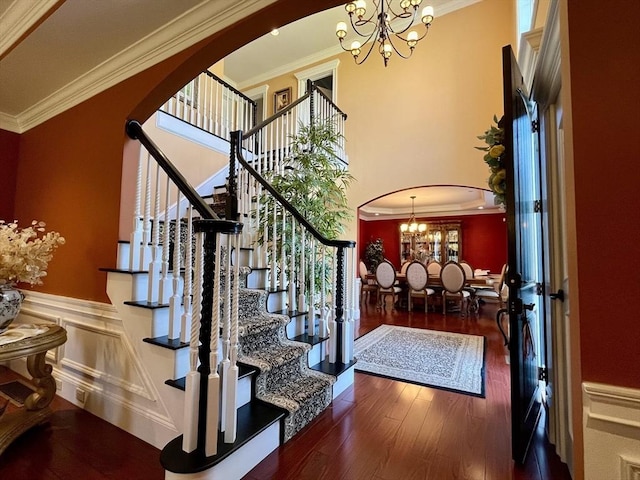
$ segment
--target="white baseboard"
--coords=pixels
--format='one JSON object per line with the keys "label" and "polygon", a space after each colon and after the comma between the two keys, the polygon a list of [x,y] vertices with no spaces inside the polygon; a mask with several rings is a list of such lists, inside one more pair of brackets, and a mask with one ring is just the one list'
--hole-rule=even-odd
{"label": "white baseboard", "polygon": [[[59,347],[48,352],[47,363],[51,364],[58,388],[56,393],[63,398],[157,447],[161,448],[178,435],[178,431],[162,402],[159,394],[139,356],[124,333],[121,319],[112,305],[30,291],[25,291],[26,297],[16,323],[52,323],[64,327],[67,332],[67,342]],[[29,378],[25,359],[10,362],[9,368]]]}
{"label": "white baseboard", "polygon": [[590,382],[584,382],[583,387],[583,412],[585,480],[640,480],[640,390]]}

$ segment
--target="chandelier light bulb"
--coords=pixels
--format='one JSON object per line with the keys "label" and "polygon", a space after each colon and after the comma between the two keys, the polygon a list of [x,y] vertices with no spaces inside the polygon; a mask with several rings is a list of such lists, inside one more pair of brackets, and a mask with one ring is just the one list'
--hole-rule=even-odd
{"label": "chandelier light bulb", "polygon": [[427,6],[422,10],[421,19],[422,23],[426,25],[430,25],[432,22],[434,18],[434,11],[432,6]]}
{"label": "chandelier light bulb", "polygon": [[356,6],[355,2],[350,2],[345,5],[345,10],[350,14],[354,12],[356,8]]}
{"label": "chandelier light bulb", "polygon": [[390,58],[392,54],[392,46],[388,43],[384,43],[383,46],[383,54],[384,58]]}
{"label": "chandelier light bulb", "polygon": [[412,49],[416,46],[418,39],[418,34],[417,32],[412,30],[408,33],[407,38],[407,45]]}
{"label": "chandelier light bulb", "polygon": [[336,26],[336,34],[338,38],[342,39],[346,36],[347,32],[347,26],[345,22],[339,22]]}
{"label": "chandelier light bulb", "polygon": [[360,42],[356,41],[353,41],[351,45],[351,49],[350,49],[353,56],[356,57],[361,53],[361,48],[360,50],[361,45]]}
{"label": "chandelier light bulb", "polygon": [[403,10],[407,10],[411,5],[411,1],[409,0],[403,0],[400,2],[400,6]]}
{"label": "chandelier light bulb", "polygon": [[357,0],[355,3],[355,13],[358,17],[362,17],[365,15],[366,11],[366,2],[363,0]]}
{"label": "chandelier light bulb", "polygon": [[420,4],[423,1],[421,0],[410,0],[411,5],[417,8]]}

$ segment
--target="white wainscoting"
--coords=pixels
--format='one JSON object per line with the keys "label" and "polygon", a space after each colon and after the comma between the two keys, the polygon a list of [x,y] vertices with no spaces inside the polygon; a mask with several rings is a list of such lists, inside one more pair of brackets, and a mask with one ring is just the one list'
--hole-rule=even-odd
{"label": "white wainscoting", "polygon": [[583,387],[583,413],[585,480],[640,480],[640,390],[596,383],[584,382]]}
{"label": "white wainscoting", "polygon": [[[113,305],[35,292],[25,291],[26,297],[16,323],[53,323],[66,328],[68,341],[63,345],[47,353],[47,362],[53,366],[53,375],[56,380],[58,395],[159,448],[179,434],[147,371],[138,352],[124,333],[122,321]],[[26,360],[10,361],[11,369],[27,377]]]}

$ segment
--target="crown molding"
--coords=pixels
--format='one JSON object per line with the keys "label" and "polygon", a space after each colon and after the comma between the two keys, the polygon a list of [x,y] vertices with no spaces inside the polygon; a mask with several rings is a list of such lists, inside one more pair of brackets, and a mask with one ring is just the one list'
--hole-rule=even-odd
{"label": "crown molding", "polygon": [[0,59],[17,45],[21,40],[42,18],[47,16],[51,10],[58,7],[62,2],[59,0],[40,0],[36,2],[31,2],[14,0],[0,16],[0,25],[2,25],[2,34],[0,37]]}
{"label": "crown molding", "polygon": [[247,16],[252,14],[271,4],[276,0],[249,0],[241,2],[230,0],[209,0],[186,12],[168,24],[150,34],[50,95],[17,116],[18,131],[15,125],[0,123],[0,127],[18,133],[22,133],[67,110],[130,77],[176,54],[201,40]]}

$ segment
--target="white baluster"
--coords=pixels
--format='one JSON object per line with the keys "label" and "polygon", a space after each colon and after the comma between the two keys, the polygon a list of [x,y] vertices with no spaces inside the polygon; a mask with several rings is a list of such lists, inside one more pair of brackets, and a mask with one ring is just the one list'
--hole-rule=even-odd
{"label": "white baluster", "polygon": [[[140,259],[142,255],[143,227],[144,220],[141,216],[142,186],[142,158],[138,157],[138,163],[136,181],[136,188],[133,218],[133,229],[130,238],[129,263],[129,269],[132,271],[140,270]],[[147,160],[149,163],[150,155],[147,151]]]}
{"label": "white baluster", "polygon": [[196,250],[194,284],[193,309],[193,314],[190,331],[189,344],[190,370],[186,377],[184,412],[183,450],[186,452],[193,452],[197,447],[197,441],[199,414],[200,375],[197,371],[198,361],[199,332],[200,328],[201,314],[203,271],[203,234],[199,232],[196,236]]}
{"label": "white baluster", "polygon": [[311,238],[310,255],[310,282],[309,294],[310,298],[309,305],[308,325],[307,331],[309,336],[315,336],[316,334],[315,320],[316,314],[315,296],[316,292],[315,287],[315,266],[317,259],[316,242],[315,238]]}
{"label": "white baluster", "polygon": [[227,409],[236,407],[227,404],[228,394],[227,389],[228,387],[227,378],[230,366],[230,328],[231,306],[231,285],[232,281],[231,274],[231,246],[227,237],[227,251],[225,265],[225,282],[222,330],[222,338],[223,358],[221,367],[222,387],[221,424],[221,431],[226,431]]}
{"label": "white baluster", "polygon": [[146,268],[148,265],[151,258],[151,252],[149,246],[151,239],[151,171],[150,173],[151,165],[151,157],[149,153],[147,157],[145,195],[145,206],[143,224],[142,245],[140,251],[140,255],[139,264],[141,269]]}
{"label": "white baluster", "polygon": [[[165,189],[165,196],[163,220],[163,236],[161,254],[161,273],[160,277],[158,303],[163,304],[168,304],[171,293],[170,288],[172,284],[168,274],[169,266],[169,250],[170,228],[169,205],[170,183],[170,179],[167,175]],[[168,338],[176,338],[170,336]],[[179,209],[179,204],[177,208]]]}
{"label": "white baluster", "polygon": [[217,451],[218,432],[217,428],[220,418],[220,392],[221,388],[220,384],[221,380],[218,373],[219,355],[220,313],[221,254],[221,237],[219,233],[216,233],[215,267],[214,268],[214,286],[212,308],[212,319],[210,341],[210,372],[208,378],[208,389],[207,424],[212,428],[207,428],[205,448],[207,456],[215,455]]}
{"label": "white baluster", "polygon": [[336,295],[337,291],[336,286],[337,274],[336,270],[337,262],[337,252],[336,247],[332,248],[331,275],[332,279],[331,286],[331,293],[329,331],[329,359],[330,363],[335,363],[337,359],[337,354],[339,346],[337,344],[337,336],[336,334],[337,330],[335,310],[336,304]]}
{"label": "white baluster", "polygon": [[[192,286],[193,260],[192,249],[193,223],[192,207],[190,204],[187,209],[187,231],[185,236],[186,240],[184,244],[185,254],[185,281],[183,300],[183,312],[181,320],[181,341],[185,343],[189,341],[188,333],[190,332],[192,315]],[[180,248],[181,242],[179,236],[180,232],[176,229],[177,239],[174,243],[175,244],[174,257],[174,282],[176,275],[179,275],[180,259]],[[180,197],[178,196],[178,206],[180,203]],[[178,211],[175,216],[179,219]]]}
{"label": "white baluster", "polygon": [[300,255],[299,280],[298,305],[297,307],[298,311],[302,312],[307,311],[306,298],[306,274],[305,249],[306,248],[305,241],[305,232],[304,228],[301,228],[300,243]]}
{"label": "white baluster", "polygon": [[[297,222],[292,217],[291,222],[291,249],[289,261],[289,275],[288,298],[288,308],[292,311],[296,310],[297,299],[296,298],[296,281],[298,278],[296,268],[296,230]],[[295,327],[296,335],[302,334],[300,322],[295,321]]]}
{"label": "white baluster", "polygon": [[[182,278],[180,275],[180,247],[182,243],[181,238],[181,220],[180,209],[181,195],[178,189],[176,204],[175,222],[174,233],[174,242],[173,262],[172,281],[173,291],[172,295],[169,299],[169,339],[176,339],[180,337],[184,338],[185,333],[190,325],[187,321],[185,314],[191,315],[190,304],[185,295],[184,304],[184,309],[181,303],[181,296]],[[189,241],[188,246],[185,242],[185,246],[189,251],[189,262],[188,271],[190,276],[191,268],[191,246]],[[189,278],[189,291],[191,288],[191,281]],[[185,264],[185,275],[187,275],[187,267]]]}
{"label": "white baluster", "polygon": [[322,244],[321,263],[321,281],[320,304],[319,334],[322,337],[328,337],[328,313],[326,305],[326,246]]}
{"label": "white baluster", "polygon": [[158,303],[161,262],[161,253],[159,247],[160,221],[160,167],[156,163],[155,190],[155,197],[154,212],[152,234],[151,257],[148,268],[148,288],[147,301],[150,303]]}
{"label": "white baluster", "polygon": [[[232,297],[232,305],[230,321],[230,367],[227,374],[227,406],[224,439],[226,443],[231,443],[235,442],[237,433],[237,412],[236,405],[237,401],[238,373],[237,359],[238,355],[238,332],[239,310],[239,262],[235,261],[233,269],[233,283],[230,278],[227,283],[227,290],[233,288]],[[239,249],[239,234],[234,234],[234,246],[237,252]]]}

